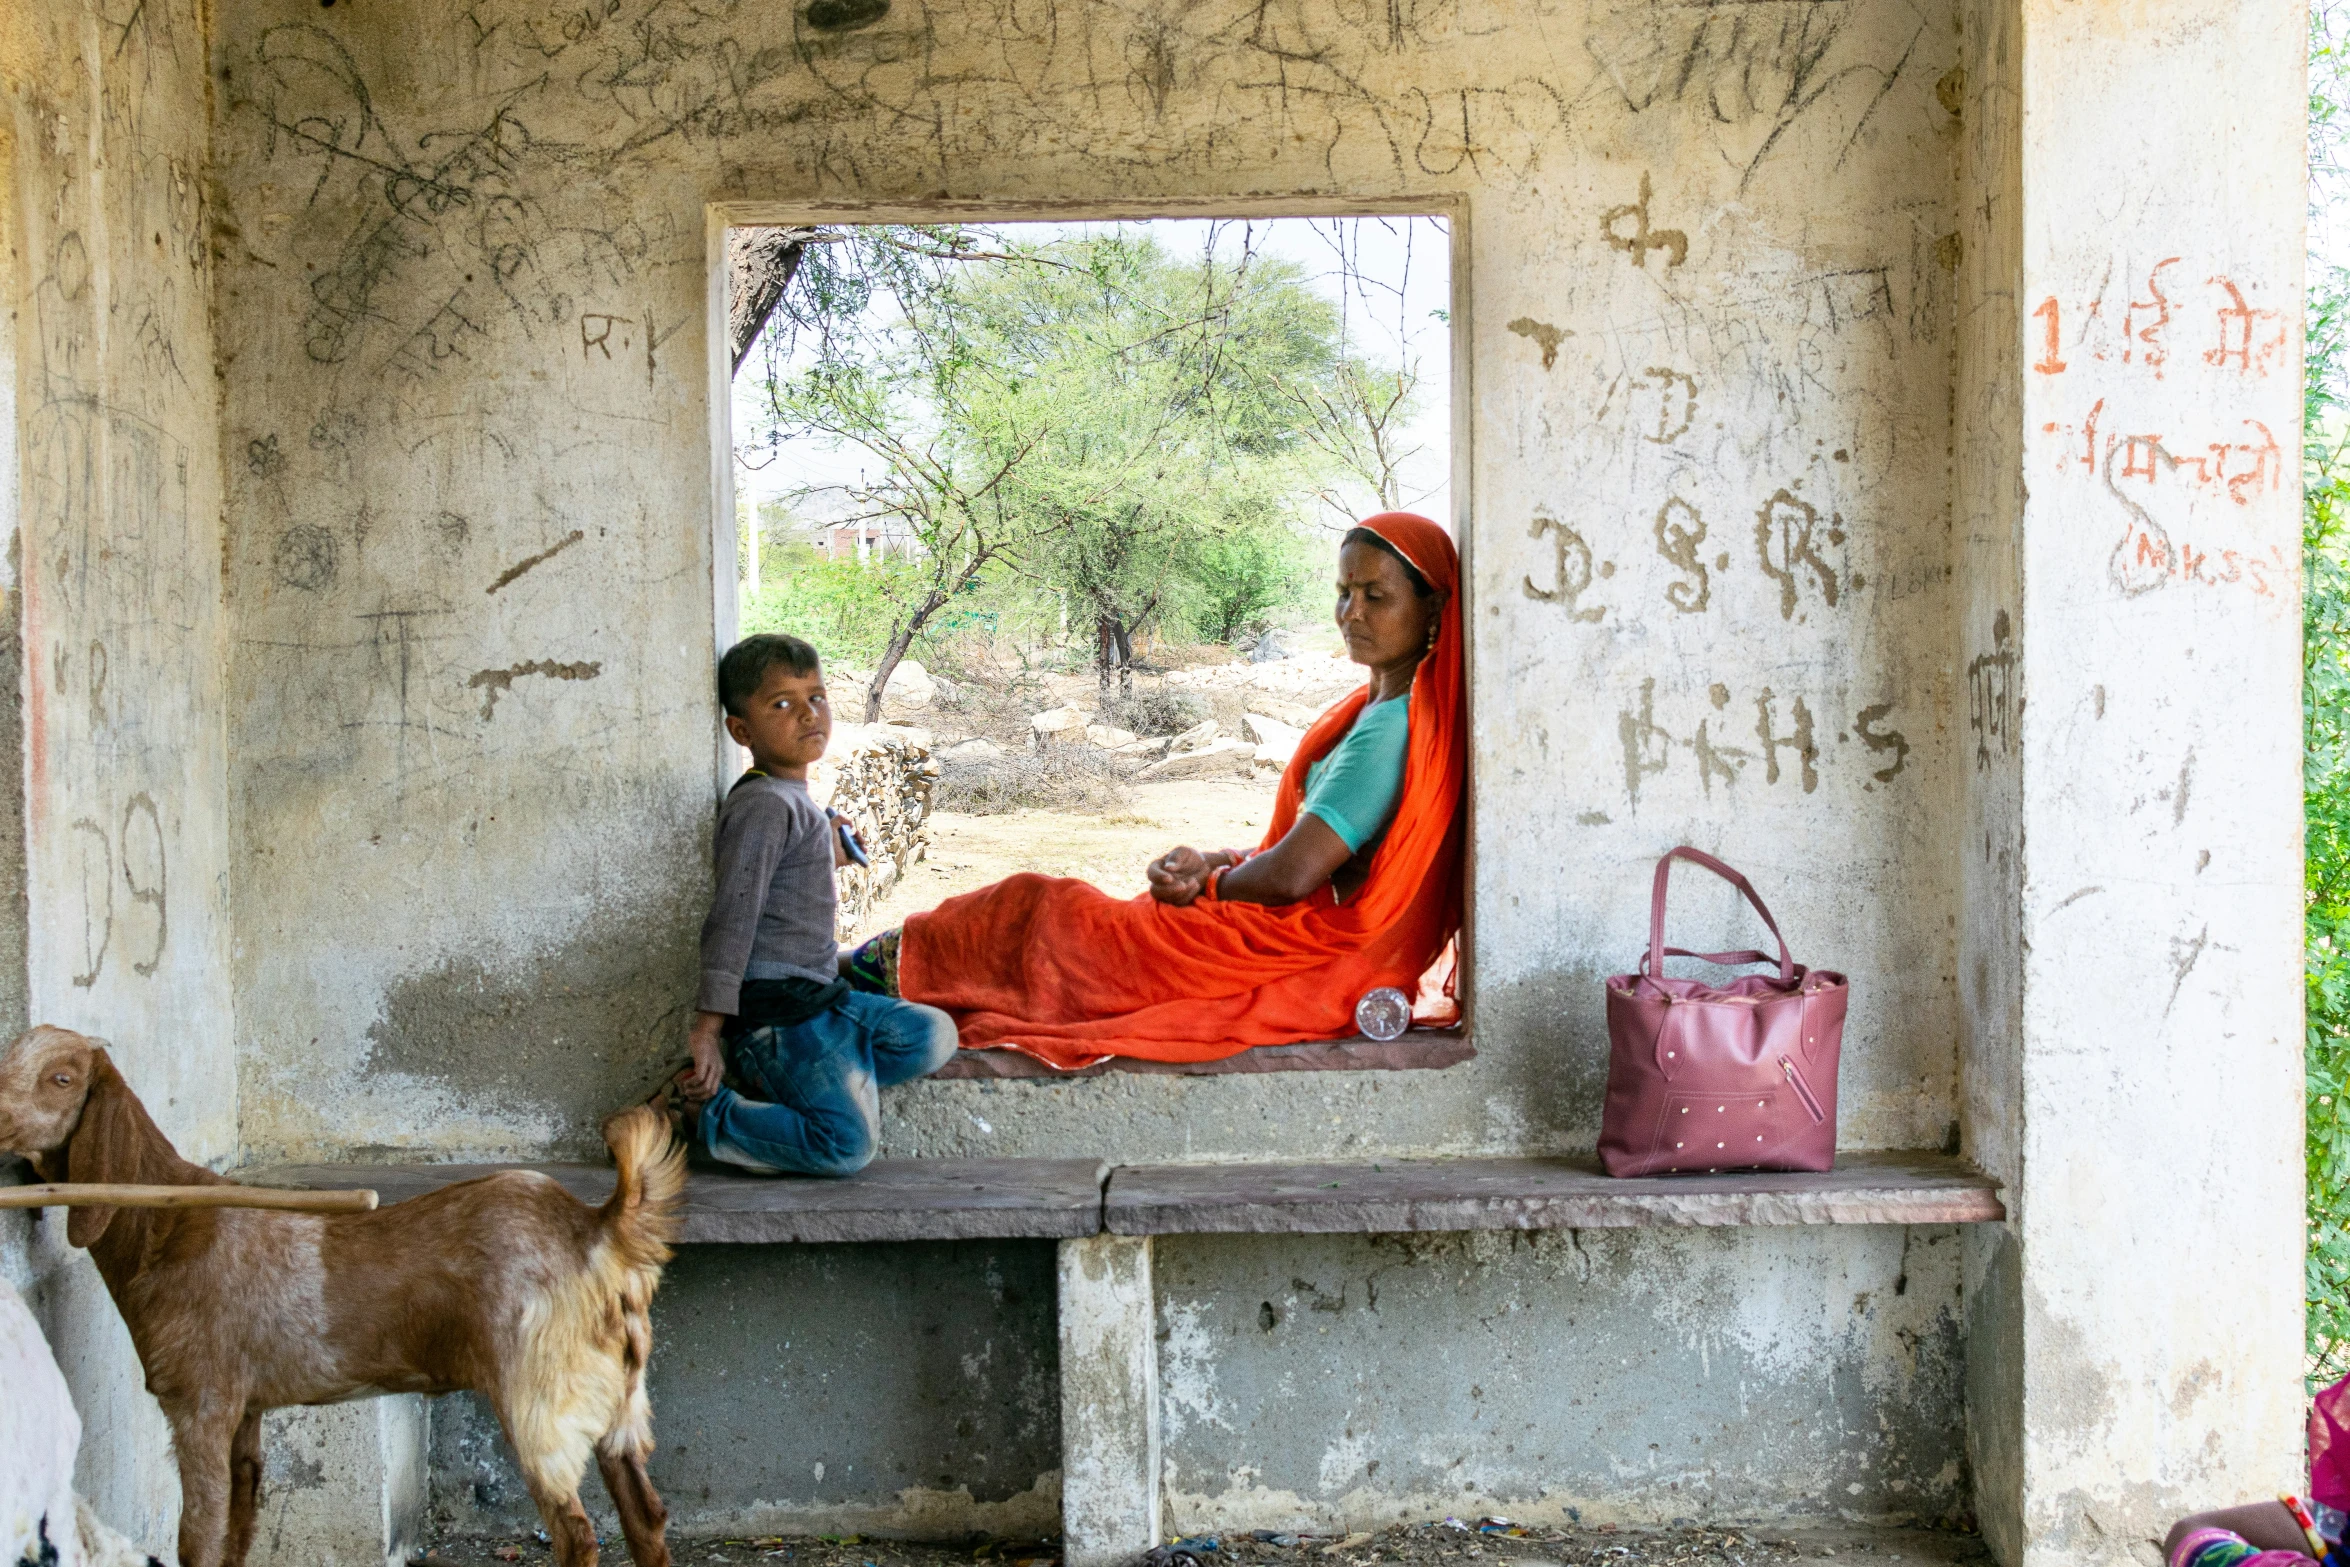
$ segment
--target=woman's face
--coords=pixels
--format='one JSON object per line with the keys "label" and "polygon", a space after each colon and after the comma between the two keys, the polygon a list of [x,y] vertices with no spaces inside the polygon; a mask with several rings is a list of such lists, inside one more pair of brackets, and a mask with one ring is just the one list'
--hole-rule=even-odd
{"label": "woman's face", "polygon": [[1386,550],[1355,541],[1341,547],[1338,562],[1336,621],[1353,662],[1381,670],[1417,660],[1427,649],[1430,628],[1441,608],[1441,598],[1417,596],[1402,564]]}

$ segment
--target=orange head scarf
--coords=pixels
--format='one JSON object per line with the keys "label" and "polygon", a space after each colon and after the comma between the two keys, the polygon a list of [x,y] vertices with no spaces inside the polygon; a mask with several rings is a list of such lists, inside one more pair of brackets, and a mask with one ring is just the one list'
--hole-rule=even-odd
{"label": "orange head scarf", "polygon": [[[1082,1067],[1112,1055],[1181,1062],[1216,1060],[1250,1047],[1352,1036],[1354,1007],[1364,992],[1385,984],[1412,994],[1459,928],[1466,749],[1458,556],[1444,529],[1416,514],[1389,511],[1360,523],[1397,549],[1442,598],[1435,641],[1413,678],[1406,768],[1399,803],[1354,899],[1338,905],[1327,891],[1286,907],[1204,900],[1179,909],[1148,896],[1116,901],[1084,882],[1024,874],[948,901],[904,925],[899,972],[902,995],[955,1012],[965,1048],[1014,1047],[1064,1069]],[[1263,847],[1270,848],[1294,825],[1304,796],[1306,770],[1341,741],[1369,700],[1368,684],[1329,708],[1307,732],[1284,772]],[[1421,1022],[1453,1021],[1449,987],[1445,1000]]]}

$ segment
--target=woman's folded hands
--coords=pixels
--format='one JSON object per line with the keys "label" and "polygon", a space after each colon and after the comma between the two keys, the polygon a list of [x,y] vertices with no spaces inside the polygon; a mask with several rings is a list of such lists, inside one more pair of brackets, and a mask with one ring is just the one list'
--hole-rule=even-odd
{"label": "woman's folded hands", "polygon": [[1332,828],[1316,815],[1301,816],[1277,844],[1264,851],[1198,850],[1186,846],[1172,849],[1145,868],[1152,896],[1162,902],[1183,907],[1210,893],[1212,876],[1221,870],[1227,873],[1212,885],[1215,899],[1279,906],[1300,902],[1315,895],[1350,860],[1352,852]]}
{"label": "woman's folded hands", "polygon": [[1193,903],[1205,890],[1208,877],[1213,871],[1238,863],[1239,856],[1230,851],[1203,851],[1180,845],[1149,863],[1145,870],[1152,896],[1161,902],[1180,907]]}

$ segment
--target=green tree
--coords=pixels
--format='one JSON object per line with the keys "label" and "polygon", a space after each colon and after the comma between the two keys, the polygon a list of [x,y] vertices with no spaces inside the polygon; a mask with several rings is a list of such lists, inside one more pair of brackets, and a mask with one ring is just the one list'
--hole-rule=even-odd
{"label": "green tree", "polygon": [[1309,290],[1297,268],[1250,253],[1178,262],[1147,237],[1115,231],[1052,247],[1066,267],[1050,274],[999,272],[971,289],[981,354],[1018,369],[1018,398],[1046,433],[1008,486],[1017,505],[1037,518],[1034,571],[1090,628],[1098,677],[1130,682],[1135,639],[1157,622],[1209,623],[1223,633],[1294,590],[1296,502],[1317,489],[1329,467],[1299,392],[1328,378],[1336,363],[1336,312]]}
{"label": "green tree", "polygon": [[2345,562],[2350,530],[2350,475],[2342,436],[2326,427],[2337,402],[2331,385],[2343,367],[2345,318],[2350,293],[2338,274],[2312,286],[2305,389],[2304,540],[2305,920],[2308,1233],[2308,1343],[2315,1375],[2339,1375],[2350,1347],[2350,1121],[2345,1120],[2344,1091],[2350,1084],[2350,755],[2346,755],[2346,715],[2350,715],[2350,568]]}
{"label": "green tree", "polygon": [[805,546],[798,546],[771,561],[765,585],[756,593],[746,593],[740,604],[741,633],[786,632],[809,640],[829,659],[871,668],[885,651],[895,612],[893,598],[907,595],[909,565],[899,557],[867,561],[830,559]]}
{"label": "green tree", "polygon": [[987,249],[983,233],[960,227],[883,226],[829,231],[808,247],[767,328],[766,395],[776,438],[847,442],[877,459],[880,477],[849,489],[853,520],[895,519],[916,544],[911,558],[856,581],[875,591],[888,616],[862,714],[867,723],[878,719],[886,683],[917,635],[992,567],[1019,556],[1040,518],[1008,507],[1003,484],[1036,445],[1042,430],[1026,411],[1009,404],[1008,373],[973,353],[963,275],[975,261],[1049,267],[1059,265]]}
{"label": "green tree", "polygon": [[1316,564],[1308,560],[1306,540],[1298,530],[1284,525],[1239,528],[1208,541],[1199,552],[1191,573],[1190,620],[1194,635],[1206,642],[1229,642],[1263,626],[1275,612],[1295,605]]}
{"label": "green tree", "polygon": [[[2312,1378],[2330,1380],[2350,1369],[2350,1122],[2345,1122],[2343,1096],[2350,1083],[2350,459],[2350,430],[2344,426],[2343,376],[2350,371],[2350,273],[2312,261],[2307,307],[2304,384],[2304,664],[2307,1283],[2307,1344]],[[2311,11],[2310,168],[2313,209],[2342,198],[2343,107],[2350,102],[2350,28],[2340,5],[2316,5]]]}
{"label": "green tree", "polygon": [[861,515],[896,519],[915,541],[912,557],[880,590],[891,609],[865,711],[876,718],[888,676],[924,627],[991,579],[1057,597],[1090,631],[1103,684],[1131,669],[1134,639],[1162,617],[1224,624],[1258,610],[1278,578],[1298,496],[1313,493],[1329,466],[1304,390],[1335,370],[1336,317],[1292,268],[1249,253],[1179,263],[1148,239],[1123,230],[1029,246],[969,230],[869,229],[807,248],[797,275],[809,298],[779,305],[766,379],[776,437],[849,443],[877,461],[879,476],[850,491]]}
{"label": "green tree", "polygon": [[[1403,468],[1421,449],[1408,443],[1407,432],[1420,407],[1417,363],[1381,368],[1358,356],[1347,356],[1321,382],[1300,388],[1298,394],[1311,439],[1327,454],[1339,471],[1368,490],[1380,510],[1395,510],[1405,505]],[[1352,504],[1342,495],[1326,492],[1323,498],[1343,516],[1354,516]]]}

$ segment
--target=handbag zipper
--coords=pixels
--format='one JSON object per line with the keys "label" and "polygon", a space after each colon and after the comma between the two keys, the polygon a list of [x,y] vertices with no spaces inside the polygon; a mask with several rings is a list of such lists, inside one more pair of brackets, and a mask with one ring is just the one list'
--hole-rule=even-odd
{"label": "handbag zipper", "polygon": [[1782,1055],[1779,1060],[1786,1077],[1794,1091],[1816,1124],[1823,1122],[1826,1117],[1814,1095],[1790,1058]]}

